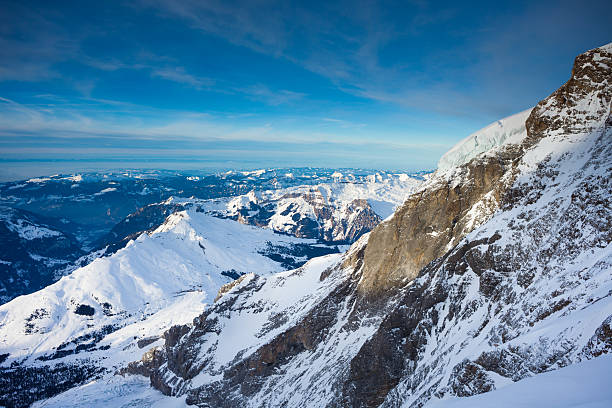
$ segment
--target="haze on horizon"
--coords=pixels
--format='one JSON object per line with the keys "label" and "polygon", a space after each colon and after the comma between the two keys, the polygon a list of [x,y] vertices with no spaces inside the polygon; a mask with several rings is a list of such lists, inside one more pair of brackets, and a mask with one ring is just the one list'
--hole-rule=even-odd
{"label": "haze on horizon", "polygon": [[567,80],[573,58],[581,52],[612,41],[612,4],[608,1],[473,2],[469,3],[413,1],[393,2],[344,1],[320,2],[240,1],[236,2],[151,0],[100,2],[54,1],[1,1],[0,21],[0,181],[57,173],[128,167],[178,169],[289,167],[356,167],[414,171],[434,168],[440,156],[460,139],[494,121],[535,105]]}

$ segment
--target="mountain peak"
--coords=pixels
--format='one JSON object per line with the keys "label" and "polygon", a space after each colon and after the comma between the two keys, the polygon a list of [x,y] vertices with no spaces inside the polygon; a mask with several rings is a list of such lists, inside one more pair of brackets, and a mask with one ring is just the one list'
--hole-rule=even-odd
{"label": "mountain peak", "polygon": [[612,53],[612,42],[605,45],[603,45],[595,49],[596,50],[600,50],[605,52]]}

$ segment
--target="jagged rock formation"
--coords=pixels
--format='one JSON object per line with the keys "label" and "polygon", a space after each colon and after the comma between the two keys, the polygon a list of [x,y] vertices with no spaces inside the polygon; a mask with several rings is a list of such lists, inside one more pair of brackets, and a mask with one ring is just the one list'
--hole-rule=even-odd
{"label": "jagged rock formation", "polygon": [[[460,168],[448,177],[433,178],[426,187],[413,194],[388,222],[383,223],[374,230],[365,251],[363,277],[359,288],[365,295],[380,296],[382,292],[402,286],[413,279],[425,265],[443,255],[468,233],[485,221],[497,209],[502,195],[512,181],[511,175],[513,164],[519,150],[515,148],[508,148],[492,156],[473,160]],[[515,154],[507,154],[510,150]]]}
{"label": "jagged rock formation", "polygon": [[315,260],[297,270],[267,278],[252,276],[235,285],[191,324],[176,327],[165,333],[165,344],[148,353],[143,363],[134,363],[123,372],[150,376],[152,386],[168,395],[186,396],[187,403],[203,407],[345,406],[358,407],[393,406],[420,407],[437,398],[464,397],[486,392],[511,382],[610,352],[612,307],[612,120],[609,113],[612,100],[612,45],[582,53],[576,60],[570,81],[532,109],[519,144],[507,144],[477,156],[458,168],[438,172],[397,211],[395,216],[359,240],[345,256],[332,255]]}
{"label": "jagged rock formation", "polygon": [[278,232],[304,238],[315,238],[326,242],[353,243],[361,236],[370,231],[384,218],[390,215],[394,206],[401,204],[408,194],[421,184],[422,180],[404,175],[383,175],[378,174],[364,182],[322,183],[317,185],[297,187],[279,191],[252,192],[232,199],[222,211],[217,210],[216,214],[236,220],[242,223],[268,228]]}
{"label": "jagged rock formation", "polygon": [[[309,193],[295,194],[286,194],[280,198],[281,204],[277,202],[258,203],[250,201],[247,205],[235,210],[229,217],[242,223],[264,227],[270,227],[276,231],[285,233],[302,238],[314,238],[329,242],[345,242],[352,243],[362,235],[370,231],[381,221],[381,217],[375,213],[367,201],[363,199],[355,199],[338,209],[327,203],[318,190]],[[285,206],[281,210],[277,208],[281,206]],[[303,207],[308,207],[305,211]]]}

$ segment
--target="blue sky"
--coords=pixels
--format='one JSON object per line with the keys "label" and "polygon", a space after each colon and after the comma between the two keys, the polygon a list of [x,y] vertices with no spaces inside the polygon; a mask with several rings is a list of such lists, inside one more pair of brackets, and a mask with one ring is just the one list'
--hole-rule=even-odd
{"label": "blue sky", "polygon": [[131,167],[186,169],[217,167],[247,168],[301,166],[353,167],[416,170],[434,168],[440,155],[465,136],[495,120],[533,106],[568,79],[574,57],[581,52],[612,41],[611,6],[609,1],[500,2],[354,1],[331,2],[150,0],[89,2],[54,1],[0,1],[0,179],[13,179],[52,172],[71,172],[83,169]]}

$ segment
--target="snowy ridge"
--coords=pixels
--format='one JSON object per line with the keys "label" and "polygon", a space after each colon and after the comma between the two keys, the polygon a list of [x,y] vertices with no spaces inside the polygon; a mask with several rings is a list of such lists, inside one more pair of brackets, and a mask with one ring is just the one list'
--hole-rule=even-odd
{"label": "snowy ridge", "polygon": [[531,108],[497,121],[478,131],[470,135],[458,143],[446,153],[441,158],[438,163],[438,170],[443,171],[459,166],[468,162],[480,154],[502,146],[506,144],[517,144],[521,142],[526,135],[525,122],[532,110]]}
{"label": "snowy ridge", "polygon": [[103,359],[109,356],[103,349],[111,345],[120,349],[150,335],[159,336],[159,331],[172,325],[190,321],[207,305],[211,303],[220,286],[233,280],[232,275],[253,272],[263,275],[285,270],[280,264],[258,252],[267,249],[268,242],[282,247],[312,241],[274,234],[273,232],[206,215],[193,210],[172,214],[164,224],[150,234],[144,234],[110,257],[100,258],[64,277],[54,284],[32,294],[19,297],[0,307],[0,354],[7,353],[11,356],[4,362],[5,366],[13,362],[36,364],[37,359],[80,358],[84,354]]}

